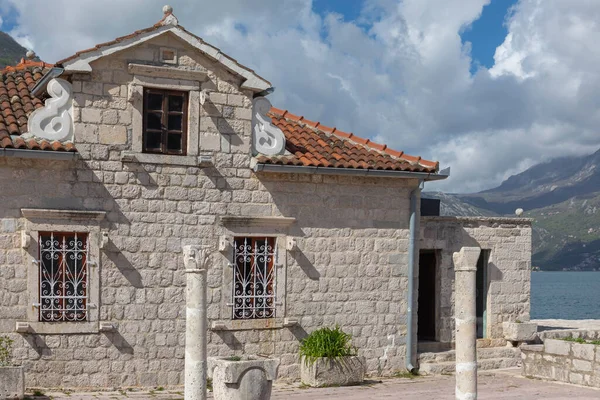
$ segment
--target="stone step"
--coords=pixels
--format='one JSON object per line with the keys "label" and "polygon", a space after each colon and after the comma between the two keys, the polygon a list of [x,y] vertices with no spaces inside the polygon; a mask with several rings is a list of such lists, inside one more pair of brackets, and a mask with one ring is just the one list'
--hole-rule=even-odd
{"label": "stone step", "polygon": [[[450,343],[431,341],[418,341],[417,348],[419,353],[432,352],[438,352],[445,351],[453,349],[455,345],[454,343]],[[476,344],[477,348],[502,347],[506,345],[507,341],[504,339],[494,338],[496,339],[477,339]]]}
{"label": "stone step", "polygon": [[[492,370],[516,367],[520,366],[521,360],[517,358],[492,358],[490,359],[483,359],[478,361],[478,370]],[[421,374],[430,375],[453,374],[455,373],[455,361],[444,361],[446,362],[432,363],[425,363],[420,365],[419,372]]]}
{"label": "stone step", "polygon": [[[477,353],[478,360],[502,358],[514,358],[519,359],[520,355],[520,351],[518,348],[506,347],[487,347],[485,348],[478,348]],[[419,353],[417,357],[419,363],[430,363],[451,362],[455,362],[455,350],[447,350],[449,351],[435,352]]]}

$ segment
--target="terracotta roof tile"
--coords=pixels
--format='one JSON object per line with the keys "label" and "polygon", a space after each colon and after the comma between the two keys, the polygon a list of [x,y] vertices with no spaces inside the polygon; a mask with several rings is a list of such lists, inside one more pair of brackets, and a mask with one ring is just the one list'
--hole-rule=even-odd
{"label": "terracotta roof tile", "polygon": [[29,137],[25,138],[20,136],[28,132],[27,122],[30,115],[35,109],[43,107],[43,102],[31,94],[31,90],[52,65],[39,61],[23,60],[15,66],[8,66],[0,71],[0,148],[9,148],[33,150],[62,151],[76,152],[75,146],[69,142],[63,143],[56,141],[50,142],[46,140]]}
{"label": "terracotta roof tile", "polygon": [[371,169],[382,170],[436,173],[439,167],[438,162],[425,160],[390,149],[385,145],[380,144],[358,137],[351,133],[344,132],[301,117],[284,110],[272,107],[269,114],[274,125],[282,130],[286,138],[286,150],[292,154],[272,157],[262,156],[256,157],[259,163],[284,165],[307,166],[314,166],[332,168]]}

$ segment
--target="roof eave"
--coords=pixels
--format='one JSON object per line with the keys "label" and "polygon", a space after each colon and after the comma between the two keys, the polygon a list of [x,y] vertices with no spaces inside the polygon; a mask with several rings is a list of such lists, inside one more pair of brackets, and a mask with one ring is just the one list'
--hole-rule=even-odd
{"label": "roof eave", "polygon": [[232,73],[245,79],[240,88],[251,90],[254,92],[260,92],[270,88],[272,84],[264,79],[248,68],[243,66],[223,53],[218,49],[206,43],[180,26],[164,25],[150,31],[141,33],[132,37],[107,46],[83,53],[74,58],[66,59],[62,62],[62,66],[67,73],[88,73],[92,71],[91,63],[101,58],[129,48],[152,39],[166,32],[170,32],[189,44],[212,59],[218,62],[225,68]]}
{"label": "roof eave", "polygon": [[424,181],[434,181],[447,179],[450,175],[450,167],[436,173],[387,170],[338,168],[326,167],[304,166],[283,165],[273,164],[257,163],[253,168],[254,172],[289,173],[328,175],[343,175],[350,176],[373,177],[402,178],[409,178],[420,179]]}
{"label": "roof eave", "polygon": [[66,161],[75,160],[78,156],[79,153],[70,151],[69,152],[65,151],[36,150],[19,149],[8,148],[2,148],[0,151],[0,157],[12,157],[16,158],[37,159],[53,160]]}
{"label": "roof eave", "polygon": [[52,79],[60,76],[64,73],[64,69],[59,67],[53,67],[42,77],[32,89],[31,92],[32,95],[38,98],[45,92],[48,84]]}

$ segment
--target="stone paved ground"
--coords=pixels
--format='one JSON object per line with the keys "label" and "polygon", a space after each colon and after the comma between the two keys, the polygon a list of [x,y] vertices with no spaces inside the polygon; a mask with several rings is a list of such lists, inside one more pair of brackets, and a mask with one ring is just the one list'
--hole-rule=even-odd
{"label": "stone paved ground", "polygon": [[572,329],[600,330],[600,320],[597,319],[579,320],[547,319],[543,320],[542,319],[538,320],[534,320],[530,321],[538,324],[538,331],[545,330]]}
{"label": "stone paved ground", "polygon": [[[273,400],[323,400],[328,399],[350,400],[405,399],[434,400],[454,399],[454,386],[455,382],[453,376],[431,376],[412,379],[393,378],[373,382],[363,386],[355,387],[313,389],[304,389],[294,385],[278,384],[273,396]],[[547,382],[520,377],[520,369],[510,369],[498,371],[484,371],[479,374],[479,399],[501,400],[510,399],[572,399],[585,400],[600,399],[600,390]],[[80,394],[48,393],[44,397],[31,397],[37,400],[115,400],[138,399],[163,400],[184,399],[180,391],[155,391],[142,393],[138,392],[84,393]]]}

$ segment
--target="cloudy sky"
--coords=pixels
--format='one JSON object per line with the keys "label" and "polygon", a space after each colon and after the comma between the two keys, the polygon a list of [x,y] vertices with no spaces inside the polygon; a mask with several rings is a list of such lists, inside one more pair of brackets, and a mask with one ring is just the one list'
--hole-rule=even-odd
{"label": "cloudy sky", "polygon": [[[600,0],[490,0],[445,0],[169,0],[182,25],[269,79],[277,89],[270,99],[276,106],[338,128],[441,163],[452,168],[451,179],[427,188],[458,192],[471,192],[488,188],[534,164],[557,156],[589,154],[600,148]],[[49,63],[78,51],[152,24],[161,18],[163,1],[147,0],[0,0],[0,29],[7,31]]]}

